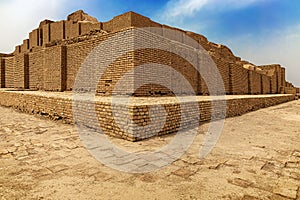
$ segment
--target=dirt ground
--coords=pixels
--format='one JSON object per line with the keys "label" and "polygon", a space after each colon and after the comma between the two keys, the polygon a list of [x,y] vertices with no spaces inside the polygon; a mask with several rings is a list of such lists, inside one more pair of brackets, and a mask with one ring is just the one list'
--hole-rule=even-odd
{"label": "dirt ground", "polygon": [[[208,124],[202,125],[194,142],[186,154],[172,164],[154,172],[143,174],[130,174],[111,169],[94,159],[82,145],[74,126],[53,121],[36,116],[20,113],[8,108],[0,107],[0,199],[93,199],[208,199],[241,199],[245,200],[264,199],[276,200],[293,199],[300,199],[300,101],[298,100],[253,112],[237,117],[226,119],[223,131],[218,143],[209,156],[201,160],[198,157],[199,152]],[[136,148],[155,149],[167,143],[173,136],[152,138],[148,140],[134,143],[111,138],[114,143],[125,148]]]}

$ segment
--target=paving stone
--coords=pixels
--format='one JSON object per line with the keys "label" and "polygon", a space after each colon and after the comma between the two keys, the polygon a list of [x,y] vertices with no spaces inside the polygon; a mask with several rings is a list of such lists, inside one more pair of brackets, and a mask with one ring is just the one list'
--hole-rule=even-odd
{"label": "paving stone", "polygon": [[61,164],[57,164],[59,165],[55,165],[51,167],[49,167],[49,170],[54,173],[61,172],[59,171],[67,170],[69,167],[67,165]]}
{"label": "paving stone", "polygon": [[0,155],[5,155],[9,153],[9,151],[5,148],[0,148]]}
{"label": "paving stone", "polygon": [[299,187],[299,181],[298,183],[290,180],[280,180],[276,186],[275,187],[273,191],[276,194],[283,195],[281,196],[287,197],[292,199],[296,199],[297,195],[297,191]]}

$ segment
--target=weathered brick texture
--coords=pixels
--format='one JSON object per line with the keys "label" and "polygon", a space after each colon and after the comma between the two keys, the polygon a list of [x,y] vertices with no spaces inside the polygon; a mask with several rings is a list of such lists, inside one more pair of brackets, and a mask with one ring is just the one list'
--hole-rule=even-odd
{"label": "weathered brick texture", "polygon": [[45,49],[44,59],[45,61],[45,67],[43,72],[44,74],[44,89],[50,91],[64,91],[66,87],[66,60],[67,62],[66,55],[67,51],[65,46],[54,46]]}
{"label": "weathered brick texture", "polygon": [[38,49],[40,50],[30,53],[29,54],[29,88],[32,90],[43,90],[44,88],[44,72],[43,72],[46,66],[45,67],[44,57],[45,51],[42,49]]}
{"label": "weathered brick texture", "polygon": [[50,26],[50,41],[53,41],[65,39],[65,21],[58,21],[60,22],[56,22],[49,24]]}
{"label": "weathered brick texture", "polygon": [[260,94],[262,89],[261,86],[261,76],[263,76],[255,71],[249,71],[249,77],[248,75],[249,79],[250,89],[250,94]]}
{"label": "weathered brick texture", "polygon": [[31,49],[35,47],[39,46],[39,29],[37,29],[33,30],[33,31],[29,33],[29,48]]}
{"label": "weathered brick texture", "polygon": [[[165,108],[162,110],[156,109],[154,114],[159,117],[163,115],[162,111],[167,113],[166,121],[162,128],[156,126],[152,129],[148,129],[144,132],[137,132],[129,121],[132,120],[139,126],[146,126],[149,122],[149,108],[154,105],[155,101],[143,98],[137,98],[134,102],[129,105],[119,104],[114,104],[114,112],[117,112],[120,122],[124,126],[122,130],[115,121],[111,103],[107,97],[96,98],[96,106],[97,122],[95,125],[91,109],[93,104],[88,101],[82,101],[78,104],[77,119],[79,126],[81,122],[89,122],[83,125],[93,128],[100,126],[102,130],[105,134],[133,141],[139,140],[157,135],[163,135],[193,128],[199,124],[199,122],[210,121],[212,117],[212,106],[210,100],[204,100],[200,98],[192,102],[186,101],[183,103],[176,102],[176,98],[170,97],[162,99],[160,104]],[[0,105],[5,106],[12,107],[28,113],[33,113],[47,115],[53,119],[62,119],[70,123],[74,123],[73,119],[72,104],[72,94],[36,92],[8,91],[0,91]],[[226,103],[226,117],[238,116],[247,112],[274,105],[289,101],[294,99],[294,95],[274,95],[272,96],[258,96],[238,98],[227,98]],[[180,110],[183,105],[189,114],[183,117]],[[194,112],[195,105],[198,106],[200,112]]]}
{"label": "weathered brick texture", "polygon": [[6,57],[5,59],[4,57],[5,69],[5,87],[8,88],[13,88],[14,86],[14,81],[15,65],[15,57]]}
{"label": "weathered brick texture", "polygon": [[231,84],[230,93],[233,94],[248,94],[252,92],[250,91],[249,90],[249,79],[248,81],[249,75],[248,76],[249,71],[247,69],[243,68],[241,64],[231,63],[229,68],[230,70],[230,86]]}
{"label": "weathered brick texture", "polygon": [[78,23],[76,23],[72,21],[66,21],[65,24],[65,29],[66,39],[69,39],[77,37],[80,35],[80,24]]}
{"label": "weathered brick texture", "polygon": [[5,59],[1,57],[0,58],[0,88],[5,88]]}
{"label": "weathered brick texture", "polygon": [[[135,88],[137,84],[148,77],[159,78],[151,69],[142,74],[132,69],[144,64],[154,63],[169,66],[182,75],[192,87],[196,95],[209,95],[206,81],[212,85],[219,81],[215,72],[210,72],[208,59],[200,56],[195,57],[193,51],[202,47],[206,50],[215,64],[222,78],[226,94],[271,94],[293,92],[294,85],[286,86],[285,69],[279,65],[272,65],[256,66],[235,56],[228,47],[210,42],[204,36],[154,22],[148,18],[133,12],[124,13],[107,22],[99,22],[82,11],[77,11],[64,20],[56,22],[45,20],[41,22],[38,28],[33,30],[29,35],[29,39],[24,39],[22,45],[16,46],[13,57],[3,59],[2,70],[1,87],[13,87],[21,89],[56,91],[72,90],[79,69],[90,52],[102,42],[122,31],[125,33],[138,27],[144,27],[148,30],[154,31],[157,35],[146,31],[134,32],[132,44],[119,38],[112,42],[112,47],[105,51],[113,53],[119,50],[118,44],[127,43],[129,52],[116,59],[107,69],[96,89],[99,95],[111,95],[114,89],[117,94],[128,95],[133,88],[138,89],[133,95],[140,96],[171,96],[175,93],[167,87],[156,84],[149,84],[139,88]],[[171,70],[159,76],[168,81],[178,95],[192,95],[183,86],[183,82],[172,79],[174,72]],[[124,74],[133,70],[132,76],[133,80],[120,89],[114,87]],[[155,42],[167,48],[161,50],[148,48],[132,51],[132,46],[138,46],[142,43],[155,47]],[[192,60],[197,60],[197,63],[189,63],[186,59],[174,54],[170,50],[181,51]],[[203,76],[205,70],[210,78],[205,80]],[[221,93],[221,88],[214,88],[217,94]],[[198,68],[200,74],[195,70],[194,65]],[[93,75],[90,71],[86,76]]]}
{"label": "weathered brick texture", "polygon": [[21,53],[14,55],[15,59],[14,76],[14,86],[15,88],[24,89],[28,89],[29,87],[29,63],[28,54]]}

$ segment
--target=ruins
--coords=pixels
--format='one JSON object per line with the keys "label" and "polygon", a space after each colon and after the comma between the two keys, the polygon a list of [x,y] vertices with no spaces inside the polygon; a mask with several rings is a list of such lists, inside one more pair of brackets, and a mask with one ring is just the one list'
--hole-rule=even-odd
{"label": "ruins", "polygon": [[[0,105],[11,106],[27,112],[38,113],[45,113],[67,119],[72,123],[72,103],[71,98],[56,97],[56,92],[73,91],[78,71],[85,59],[94,48],[109,37],[123,31],[146,27],[158,27],[164,30],[157,34],[164,36],[168,34],[168,30],[175,30],[179,33],[174,37],[174,41],[184,43],[186,36],[191,37],[207,51],[215,63],[223,80],[226,95],[253,95],[276,94],[289,94],[291,95],[271,96],[264,98],[257,96],[244,98],[237,103],[234,98],[227,100],[227,116],[234,116],[263,107],[273,105],[294,99],[294,95],[300,91],[285,79],[285,68],[277,64],[258,66],[243,60],[233,54],[229,48],[223,45],[210,42],[204,36],[157,23],[148,18],[133,12],[128,12],[118,16],[107,22],[101,22],[80,10],[69,15],[66,20],[59,21],[43,20],[38,27],[29,33],[29,39],[25,39],[21,45],[16,46],[15,51],[10,54],[0,54],[1,63],[0,78],[1,87],[0,98]],[[142,49],[137,51],[129,52],[116,60],[108,67],[107,71],[97,85],[96,95],[104,98],[111,96],[114,88],[120,78],[128,71],[142,64],[154,62],[171,66],[185,77],[189,82],[197,95],[210,95],[204,79],[195,71],[187,60],[183,59],[172,53],[156,49]],[[125,133],[116,126],[113,122],[112,116],[104,115],[110,108],[108,103],[101,100],[97,105],[98,113],[101,116],[101,109],[105,108],[103,112],[104,117],[98,117],[107,134],[134,141],[139,139],[134,132]],[[165,98],[175,96],[169,89],[158,85],[148,85],[138,89],[133,95],[137,97]],[[149,105],[136,105],[132,106],[134,121],[142,126],[148,123]],[[199,106],[202,112],[201,121],[206,121],[210,119],[211,102],[207,101],[200,101]],[[163,134],[175,132],[179,126],[176,119],[169,117],[163,130],[158,133]],[[176,103],[172,99],[171,102],[165,103],[166,111],[170,114]],[[40,95],[35,91],[55,94],[50,99]],[[116,93],[121,95],[129,95],[125,88]],[[184,96],[191,95],[186,91],[181,89],[180,94]],[[13,89],[20,92],[9,92]],[[189,127],[188,121],[184,129]],[[136,112],[143,113],[142,116]]]}

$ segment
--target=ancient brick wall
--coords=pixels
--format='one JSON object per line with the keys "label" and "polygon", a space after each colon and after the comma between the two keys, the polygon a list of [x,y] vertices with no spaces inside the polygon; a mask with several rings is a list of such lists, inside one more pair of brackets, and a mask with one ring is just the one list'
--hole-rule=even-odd
{"label": "ancient brick wall", "polygon": [[[285,75],[285,68],[280,68],[281,80],[281,88],[284,88],[286,84]],[[284,89],[281,89],[280,93],[284,93]]]}
{"label": "ancient brick wall", "polygon": [[44,82],[44,87],[42,87],[46,90],[53,91],[64,91],[66,87],[66,60],[67,62],[66,55],[66,47],[64,46],[54,46],[45,49],[44,60],[44,68],[43,72]]}
{"label": "ancient brick wall", "polygon": [[261,74],[258,73],[254,71],[249,71],[249,78],[250,88],[249,86],[250,90],[250,94],[260,94],[262,90],[261,87]]}
{"label": "ancient brick wall", "polygon": [[278,89],[277,88],[277,74],[275,73],[274,72],[273,76],[270,77],[271,81],[270,79],[271,83],[271,92],[272,94],[276,94]]}
{"label": "ancient brick wall", "polygon": [[80,29],[80,34],[85,35],[83,34],[88,34],[90,31],[95,30],[101,30],[101,23],[97,23],[85,22],[81,22],[79,23]]}
{"label": "ancient brick wall", "polygon": [[231,63],[229,67],[230,71],[230,80],[231,88],[230,93],[233,94],[248,94],[250,93],[249,88],[249,83],[250,85],[249,79],[248,70],[243,68],[241,64],[233,63]]}
{"label": "ancient brick wall", "polygon": [[29,33],[29,47],[31,50],[34,46],[35,47],[39,46],[39,29],[37,29],[33,30],[33,31]]}
{"label": "ancient brick wall", "polygon": [[130,13],[126,13],[115,17],[111,20],[103,23],[103,29],[108,31],[111,32],[117,31],[126,28],[131,27],[131,15]]}
{"label": "ancient brick wall", "polygon": [[23,44],[21,46],[21,52],[24,53],[29,51],[30,44],[29,43],[29,39],[25,39],[24,41],[23,39]]}
{"label": "ancient brick wall", "polygon": [[82,64],[93,48],[100,44],[99,43],[107,38],[107,36],[100,36],[94,39],[88,40],[87,40],[77,43],[71,44],[67,46],[67,76],[66,89],[68,90],[72,90],[74,85],[76,76],[79,69]]}
{"label": "ancient brick wall", "polygon": [[291,94],[295,95],[297,93],[297,89],[293,87],[286,87],[285,86],[284,91],[286,94]]}
{"label": "ancient brick wall", "polygon": [[282,81],[281,67],[279,66],[276,67],[277,82],[277,93],[281,93],[283,84]]}
{"label": "ancient brick wall", "polygon": [[[194,48],[199,49],[200,44],[209,53],[218,68],[224,84],[225,90],[227,94],[253,94],[282,93],[286,92],[285,69],[278,65],[269,65],[256,67],[234,55],[228,47],[210,42],[204,36],[194,33],[185,31],[172,27],[154,22],[148,18],[132,12],[125,13],[115,17],[111,20],[107,22],[99,22],[82,11],[78,11],[68,16],[68,21],[53,22],[49,20],[44,20],[37,29],[33,30],[29,35],[29,39],[25,39],[22,45],[17,46],[14,55],[14,62],[5,59],[5,77],[0,80],[5,83],[5,87],[9,87],[37,89],[42,89],[52,91],[72,90],[78,70],[81,65],[93,48],[109,37],[122,30],[129,29],[132,27],[148,27],[153,30],[157,27],[164,28],[156,30],[157,34],[172,39],[167,42],[170,49],[183,48],[182,43],[186,44],[187,52]],[[195,71],[190,63],[169,52],[159,52],[155,50],[130,52],[126,55],[119,58],[109,67],[97,86],[97,92],[101,95],[110,95],[116,83],[124,74],[138,65],[152,62],[167,65],[172,67],[184,76],[190,83],[196,94],[209,94],[207,86],[202,76]],[[135,95],[139,96],[158,95],[174,95],[167,87],[163,87],[156,84],[150,84],[137,90]],[[151,72],[145,72],[145,75],[134,75],[135,82],[129,84],[121,91],[115,91],[121,94],[128,94],[128,91],[138,82],[146,77],[152,76]],[[182,89],[182,83],[175,80],[170,80],[170,84],[182,95],[189,95],[183,87]],[[209,62],[200,58],[199,69],[203,71]],[[218,81],[214,73],[209,73],[211,83]],[[144,41],[134,41],[136,46],[139,42],[147,42],[148,33],[144,32]],[[245,70],[242,65],[246,63],[250,64],[254,69]],[[165,79],[171,77],[171,72],[166,72]],[[194,44],[189,37],[195,39],[199,44]],[[119,47],[113,47],[110,51],[117,51]],[[219,92],[219,87],[214,89]],[[175,33],[170,30],[178,30]],[[105,31],[113,32],[109,34]]]}
{"label": "ancient brick wall", "polygon": [[80,32],[80,28],[79,23],[76,23],[72,21],[66,21],[65,24],[65,29],[66,39],[74,38],[79,36],[81,34]]}
{"label": "ancient brick wall", "polygon": [[29,63],[28,54],[20,53],[14,55],[15,59],[14,76],[14,87],[17,88],[24,89],[28,89],[29,87]]}
{"label": "ancient brick wall", "polygon": [[49,24],[50,28],[50,41],[53,41],[65,39],[65,21],[58,21],[60,22],[56,22]]}
{"label": "ancient brick wall", "polygon": [[14,80],[15,64],[15,57],[6,57],[5,59],[4,57],[5,69],[5,87],[8,88],[13,88],[14,86]]}
{"label": "ancient brick wall", "polygon": [[262,89],[261,94],[270,94],[271,90],[271,78],[265,75],[261,75],[261,85],[262,83],[261,87]]}
{"label": "ancient brick wall", "polygon": [[231,94],[232,92],[232,88],[230,88],[230,63],[229,63],[223,58],[219,57],[215,57],[213,56],[212,58],[214,61],[216,65],[223,80],[224,85],[226,94]]}
{"label": "ancient brick wall", "polygon": [[0,58],[0,88],[5,88],[5,59],[1,57]]}
{"label": "ancient brick wall", "polygon": [[44,52],[46,52],[42,49],[39,49],[36,51],[28,54],[29,58],[29,89],[34,90],[40,90],[44,89],[44,70],[45,66],[44,57]]}
{"label": "ancient brick wall", "polygon": [[[133,104],[129,105],[129,111],[127,106],[122,104],[117,104],[118,111],[114,110],[120,117],[121,123],[125,125],[126,132],[122,131],[113,119],[111,103],[108,101],[102,101],[96,100],[96,111],[99,124],[105,134],[126,139],[127,140],[134,141],[154,136],[155,135],[162,135],[176,132],[183,129],[189,129],[198,126],[199,121],[194,120],[199,118],[200,122],[211,120],[211,101],[205,100],[198,100],[196,105],[198,104],[200,113],[194,111],[194,105],[188,102],[179,104],[179,103],[171,99],[162,104],[164,111],[160,110],[155,111],[156,116],[161,116],[165,111],[167,114],[167,119],[162,129],[158,129],[161,127],[155,127],[142,133],[136,131],[131,127],[126,125],[130,119],[128,118],[128,114],[130,114],[137,125],[144,126],[149,122],[149,108],[154,103],[150,101],[141,104],[137,102]],[[5,106],[12,107],[28,113],[39,113],[48,116],[53,119],[62,119],[70,123],[73,123],[72,100],[71,95],[64,95],[49,93],[45,94],[38,92],[14,92],[0,91],[0,105]],[[289,101],[294,99],[294,95],[275,95],[275,96],[243,98],[230,98],[226,100],[227,107],[226,112],[226,117],[231,117],[243,114],[247,112],[274,105]],[[93,114],[88,110],[92,108],[91,102],[83,101],[77,114],[78,123],[82,122],[81,120],[93,122]],[[180,108],[183,104],[190,114],[188,117],[183,116],[182,121],[181,120]],[[84,124],[93,127],[98,126],[98,124]],[[177,122],[181,121],[181,124]]]}
{"label": "ancient brick wall", "polygon": [[42,31],[42,36],[40,44],[44,46],[51,41],[51,27],[50,23],[48,24],[42,25],[41,29]]}

